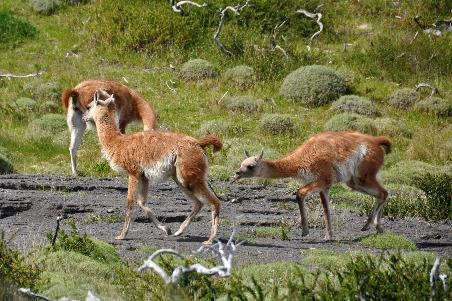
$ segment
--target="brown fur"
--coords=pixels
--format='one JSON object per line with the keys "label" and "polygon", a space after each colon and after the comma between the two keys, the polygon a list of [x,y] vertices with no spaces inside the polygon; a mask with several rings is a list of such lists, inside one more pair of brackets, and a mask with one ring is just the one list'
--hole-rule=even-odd
{"label": "brown fur", "polygon": [[210,237],[205,243],[212,243],[216,235],[219,219],[220,202],[215,195],[209,188],[206,181],[207,175],[207,159],[203,149],[209,145],[213,145],[216,150],[221,149],[221,141],[213,136],[196,139],[179,133],[150,131],[140,132],[127,135],[121,134],[115,123],[116,106],[112,95],[106,102],[99,101],[85,114],[85,119],[90,119],[95,122],[100,143],[105,156],[113,169],[125,171],[129,176],[129,186],[128,207],[124,227],[117,239],[124,239],[128,230],[134,196],[137,191],[137,201],[139,205],[156,225],[168,234],[170,230],[156,219],[149,208],[145,206],[148,185],[150,181],[172,178],[195,204],[193,210],[174,235],[180,235],[185,230],[202,207],[204,203],[208,203],[212,209],[212,225]]}
{"label": "brown fur", "polygon": [[291,153],[278,160],[263,160],[263,155],[250,157],[243,161],[240,168],[236,173],[235,178],[253,177],[285,178],[289,177],[300,178],[307,184],[297,190],[297,199],[300,209],[300,219],[303,229],[303,235],[308,235],[308,228],[306,216],[304,209],[304,200],[309,193],[320,192],[326,228],[326,239],[331,239],[332,235],[328,204],[328,192],[333,183],[344,182],[352,189],[377,197],[377,203],[363,230],[367,230],[373,219],[378,232],[382,231],[380,220],[383,205],[388,193],[377,181],[376,176],[384,161],[384,154],[391,152],[391,142],[385,137],[376,137],[356,132],[326,132],[312,136]]}

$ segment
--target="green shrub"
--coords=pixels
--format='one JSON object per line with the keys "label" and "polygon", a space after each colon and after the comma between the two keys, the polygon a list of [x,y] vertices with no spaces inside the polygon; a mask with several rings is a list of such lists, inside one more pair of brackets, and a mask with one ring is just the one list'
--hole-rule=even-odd
{"label": "green shrub", "polygon": [[377,129],[372,119],[353,113],[343,113],[336,115],[329,119],[324,125],[324,131],[356,131],[360,132],[374,135],[377,133]]}
{"label": "green shrub", "polygon": [[15,104],[18,110],[21,111],[34,111],[37,107],[37,102],[34,100],[29,98],[21,97],[15,101]]}
{"label": "green shrub", "polygon": [[429,97],[420,101],[415,104],[415,109],[420,111],[442,117],[451,117],[452,115],[452,101],[445,99],[444,99],[437,97]]}
{"label": "green shrub", "polygon": [[57,8],[63,4],[61,0],[30,0],[29,2],[33,10],[40,14],[45,15],[52,15],[57,9]]}
{"label": "green shrub", "polygon": [[61,138],[61,135],[66,135],[67,130],[66,119],[63,115],[50,113],[42,116],[41,117],[30,122],[27,129],[27,138],[36,139],[36,140],[45,139],[51,139],[57,141]]}
{"label": "green shrub", "polygon": [[412,139],[406,151],[409,159],[418,160],[435,164],[443,164],[452,162],[452,127],[448,126],[440,130],[431,126],[427,127],[419,128]]}
{"label": "green shrub", "polygon": [[452,175],[448,174],[441,174],[437,175],[427,174],[422,178],[417,181],[416,186],[423,190],[426,194],[428,200],[424,207],[422,208],[424,212],[423,212],[425,219],[439,220],[443,219],[447,220],[452,220]]}
{"label": "green shrub", "polygon": [[313,106],[318,106],[335,100],[345,93],[347,90],[345,78],[333,69],[329,67],[318,65],[312,65],[310,66],[302,67],[289,74],[284,80],[280,90],[280,93],[288,99],[292,99],[306,105]]}
{"label": "green shrub", "polygon": [[1,153],[0,154],[0,174],[8,174],[14,172],[13,167],[6,156]]}
{"label": "green shrub", "polygon": [[417,250],[416,245],[410,240],[403,236],[392,233],[384,233],[380,234],[371,234],[364,237],[360,239],[360,243],[366,246],[374,247],[380,249],[384,250],[391,249],[400,249]]}
{"label": "green shrub", "polygon": [[344,95],[337,100],[333,102],[331,106],[331,110],[335,111],[337,113],[343,113],[345,112],[354,113],[370,117],[375,117],[380,115],[380,114],[375,106],[371,101],[366,98],[354,95]]}
{"label": "green shrub", "polygon": [[297,128],[292,117],[287,114],[264,114],[260,121],[260,127],[262,131],[267,132],[273,134],[288,133],[292,133],[296,132]]}
{"label": "green shrub", "polygon": [[231,83],[238,88],[243,90],[247,89],[252,86],[255,82],[256,81],[256,77],[254,69],[251,67],[243,65],[240,65],[226,70],[225,74],[224,76],[227,81]]}
{"label": "green shrub", "polygon": [[37,32],[34,26],[28,22],[23,20],[8,12],[0,12],[0,48],[9,47],[13,47],[21,43],[26,40],[34,37]]}
{"label": "green shrub", "polygon": [[248,113],[253,113],[257,111],[259,107],[259,103],[253,97],[249,96],[236,96],[238,97],[233,97],[227,100],[226,102],[226,106],[229,111],[235,113],[243,112]]}
{"label": "green shrub", "polygon": [[196,135],[201,136],[205,136],[211,134],[219,136],[225,135],[232,132],[234,128],[234,123],[230,121],[222,119],[216,119],[214,120],[210,120],[205,122],[201,124],[199,129],[196,131]]}
{"label": "green shrub", "polygon": [[182,67],[180,71],[180,76],[185,80],[189,81],[205,79],[209,78],[213,78],[217,76],[217,72],[215,68],[211,63],[206,60],[202,59],[194,59],[185,63]]}
{"label": "green shrub", "polygon": [[389,104],[397,108],[404,109],[412,107],[416,102],[420,100],[420,96],[419,94],[416,90],[409,88],[403,88],[392,93],[389,97]]}
{"label": "green shrub", "polygon": [[421,180],[427,174],[439,175],[442,174],[451,174],[451,171],[446,167],[437,166],[427,163],[419,161],[413,160],[407,160],[405,161],[401,161],[397,163],[389,169],[382,172],[381,176],[384,183],[395,183],[408,185],[412,186],[416,186],[419,180]]}
{"label": "green shrub", "polygon": [[402,137],[411,138],[413,134],[411,130],[400,120],[396,120],[392,118],[376,118],[378,119],[374,119],[374,124],[377,130],[377,135],[385,135],[393,137],[397,137],[401,136]]}
{"label": "green shrub", "polygon": [[44,82],[37,80],[39,81],[32,81],[24,85],[24,90],[31,95],[33,99],[41,103],[48,101],[51,101],[55,103],[59,103],[62,91],[62,87],[59,83],[51,81],[49,82]]}

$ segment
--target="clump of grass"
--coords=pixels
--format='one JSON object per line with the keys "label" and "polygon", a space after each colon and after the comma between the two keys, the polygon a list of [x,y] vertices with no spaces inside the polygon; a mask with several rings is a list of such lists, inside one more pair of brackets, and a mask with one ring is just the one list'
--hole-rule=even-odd
{"label": "clump of grass", "polygon": [[289,233],[290,235],[290,227],[288,227],[287,223],[282,222],[278,228],[278,226],[272,227],[267,226],[263,227],[255,227],[255,228],[251,230],[251,233],[254,237],[259,238],[277,238],[283,240],[290,240]]}
{"label": "clump of grass", "polygon": [[360,132],[374,135],[377,133],[377,129],[375,125],[373,120],[367,117],[353,113],[343,113],[336,115],[329,119],[324,125],[324,131],[356,131]]}
{"label": "clump of grass", "polygon": [[383,233],[381,234],[371,234],[360,239],[360,243],[366,246],[373,247],[384,250],[393,249],[399,249],[416,250],[417,248],[415,244],[410,240],[402,235],[391,233]]}
{"label": "clump of grass", "polygon": [[28,98],[24,97],[20,97],[15,101],[15,105],[19,111],[23,111],[30,112],[34,111],[37,107],[37,103],[35,100]]}
{"label": "clump of grass", "polygon": [[405,109],[412,107],[416,102],[420,100],[420,96],[418,92],[416,90],[409,88],[403,88],[392,93],[389,97],[389,104],[396,108]]}
{"label": "clump of grass", "polygon": [[0,12],[0,48],[9,47],[13,47],[25,41],[25,40],[33,38],[36,35],[37,31],[33,25],[26,21],[21,19],[13,14],[8,12]]}
{"label": "clump of grass", "polygon": [[209,61],[202,59],[194,59],[187,62],[182,66],[180,71],[180,75],[184,80],[188,81],[192,81],[216,77],[218,74],[215,68]]}
{"label": "clump of grass", "polygon": [[104,223],[109,224],[118,223],[123,221],[123,219],[120,215],[116,214],[89,214],[85,219],[85,223],[88,224],[99,224]]}
{"label": "clump of grass", "polygon": [[256,75],[254,69],[251,67],[243,65],[240,65],[226,70],[224,75],[225,79],[239,89],[244,90],[245,90],[249,88],[255,83],[256,79]]}
{"label": "clump of grass", "polygon": [[38,13],[44,15],[51,15],[56,11],[58,7],[62,5],[64,3],[60,0],[30,0],[29,3],[33,10]]}
{"label": "clump of grass", "polygon": [[430,164],[425,162],[413,160],[405,160],[397,163],[389,169],[382,172],[381,176],[384,183],[395,183],[408,185],[412,186],[416,186],[417,182],[423,178],[427,174],[451,174],[447,167],[438,166]]}
{"label": "clump of grass", "polygon": [[199,129],[195,133],[199,136],[203,136],[211,134],[218,135],[218,136],[225,135],[233,131],[234,125],[232,122],[224,119],[213,119],[215,120],[210,120],[205,122],[201,124]]}
{"label": "clump of grass", "polygon": [[354,113],[370,117],[375,117],[381,115],[375,106],[369,99],[355,95],[345,95],[342,96],[331,104],[331,110],[337,113],[343,113],[345,112]]}
{"label": "clump of grass", "polygon": [[55,140],[56,143],[61,134],[65,134],[67,129],[66,120],[64,116],[59,114],[54,114],[53,113],[44,115],[37,119],[31,121],[28,126],[27,133],[27,138],[38,140],[41,139],[48,139]]}
{"label": "clump of grass", "polygon": [[59,103],[61,95],[62,87],[58,82],[51,81],[47,82],[42,81],[38,80],[36,81],[31,81],[24,85],[24,90],[31,95],[33,99],[41,103],[48,101],[52,101],[54,103]]}
{"label": "clump of grass", "polygon": [[290,115],[286,114],[264,114],[260,121],[260,127],[262,131],[274,134],[289,133],[293,133],[297,131],[297,127],[293,119]]}
{"label": "clump of grass", "polygon": [[385,135],[393,137],[402,137],[411,138],[413,134],[411,130],[400,120],[396,120],[392,118],[387,117],[385,118],[380,118],[374,119],[374,124],[377,130],[377,135]]}
{"label": "clump of grass", "polygon": [[284,80],[280,90],[280,93],[288,99],[292,99],[308,106],[318,106],[335,100],[345,93],[347,90],[346,81],[344,77],[333,69],[329,67],[318,65],[312,65],[310,66],[302,67],[289,74]]}
{"label": "clump of grass", "polygon": [[417,180],[416,186],[423,190],[426,194],[428,202],[422,208],[424,217],[428,219],[437,220],[448,220],[452,219],[452,175],[445,174],[441,174],[437,175],[428,174],[421,179]]}
{"label": "clump of grass", "polygon": [[452,161],[452,128],[449,126],[439,130],[432,127],[426,127],[417,130],[410,143],[406,151],[407,157],[413,160],[418,160],[435,164],[444,164]]}
{"label": "clump of grass", "polygon": [[238,97],[234,97],[227,100],[226,105],[227,109],[231,112],[236,113],[242,112],[247,113],[253,113],[257,111],[259,107],[259,103],[253,97],[249,96],[236,96]]}
{"label": "clump of grass", "polygon": [[222,165],[213,165],[209,166],[209,176],[214,179],[222,181],[226,181],[230,180],[233,175],[233,172],[232,167],[230,167]]}
{"label": "clump of grass", "polygon": [[441,117],[451,117],[452,115],[452,101],[445,99],[437,97],[428,97],[416,103],[414,107],[417,110],[434,115]]}
{"label": "clump of grass", "polygon": [[8,159],[4,154],[0,153],[0,174],[6,174],[13,173],[14,170],[12,165]]}

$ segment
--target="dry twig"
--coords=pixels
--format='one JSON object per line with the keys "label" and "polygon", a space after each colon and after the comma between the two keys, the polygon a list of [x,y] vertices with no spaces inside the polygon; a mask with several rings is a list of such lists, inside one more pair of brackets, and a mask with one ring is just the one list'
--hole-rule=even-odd
{"label": "dry twig", "polygon": [[38,76],[44,73],[44,71],[38,71],[35,73],[25,75],[21,75],[7,74],[0,74],[0,77],[13,78],[28,78]]}
{"label": "dry twig", "polygon": [[286,19],[281,23],[275,26],[273,30],[271,40],[271,44],[270,51],[273,52],[276,50],[279,50],[287,60],[289,57],[285,50],[280,46],[276,43],[277,33],[278,35],[278,30],[282,27],[287,23],[288,19]]}
{"label": "dry twig", "polygon": [[427,83],[420,83],[416,85],[415,90],[417,91],[421,88],[427,88],[431,89],[430,97],[432,97],[435,93],[438,94],[439,94],[439,93],[438,89],[434,87]]}
{"label": "dry twig", "polygon": [[316,32],[311,36],[310,41],[308,45],[308,49],[310,50],[310,46],[314,38],[320,34],[323,30],[324,27],[322,22],[320,22],[322,15],[321,13],[311,13],[303,9],[302,9],[295,11],[298,13],[304,14],[307,17],[314,19],[316,19],[316,21],[319,26],[319,31]]}
{"label": "dry twig", "polygon": [[199,4],[195,2],[191,1],[180,1],[176,3],[175,4],[175,0],[171,0],[171,4],[172,8],[173,11],[182,14],[180,15],[185,15],[185,13],[183,9],[182,8],[183,5],[188,4],[201,8],[209,6],[206,4],[208,3]]}

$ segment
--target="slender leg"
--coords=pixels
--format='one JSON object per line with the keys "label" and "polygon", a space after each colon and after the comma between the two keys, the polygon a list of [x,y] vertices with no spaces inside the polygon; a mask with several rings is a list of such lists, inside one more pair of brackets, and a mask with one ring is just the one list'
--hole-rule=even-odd
{"label": "slender leg", "polygon": [[331,240],[332,238],[332,231],[330,215],[329,204],[329,195],[328,190],[324,190],[320,192],[320,196],[323,209],[324,213],[323,220],[324,218],[325,230],[325,240]]}
{"label": "slender leg", "polygon": [[77,175],[77,151],[81,142],[81,140],[86,128],[86,123],[82,119],[82,113],[78,110],[74,110],[70,105],[67,119],[67,123],[70,130],[71,136],[70,146],[69,148],[71,159],[71,166],[73,175]]}
{"label": "slender leg", "polygon": [[155,216],[150,208],[146,206],[146,201],[148,192],[149,182],[149,181],[145,176],[141,175],[138,181],[137,200],[137,202],[140,208],[144,211],[146,216],[160,229],[166,233],[167,235],[171,235],[171,231],[169,227],[165,225],[161,224]]}
{"label": "slender leg", "polygon": [[195,197],[202,202],[208,202],[211,208],[212,215],[212,219],[211,232],[208,240],[203,242],[203,244],[212,244],[216,236],[219,223],[220,203],[219,199],[215,195],[209,188],[206,183],[202,183],[200,189],[194,192]]}
{"label": "slender leg", "polygon": [[308,223],[306,212],[304,206],[304,201],[306,197],[309,193],[313,193],[321,189],[321,187],[322,187],[326,186],[321,184],[323,183],[317,182],[312,182],[298,189],[296,199],[298,203],[300,212],[300,223],[302,227],[302,236],[305,236],[309,234]]}
{"label": "slender leg", "polygon": [[176,182],[188,198],[192,200],[194,202],[194,206],[191,212],[180,226],[178,230],[175,232],[174,236],[178,236],[182,234],[186,229],[192,221],[193,219],[199,212],[203,206],[203,203],[195,197],[193,193],[184,187],[177,181]]}
{"label": "slender leg", "polygon": [[133,203],[134,196],[138,185],[138,180],[135,176],[129,175],[128,187],[127,206],[124,224],[122,232],[115,238],[118,240],[122,240],[126,237],[129,227],[131,218]]}

